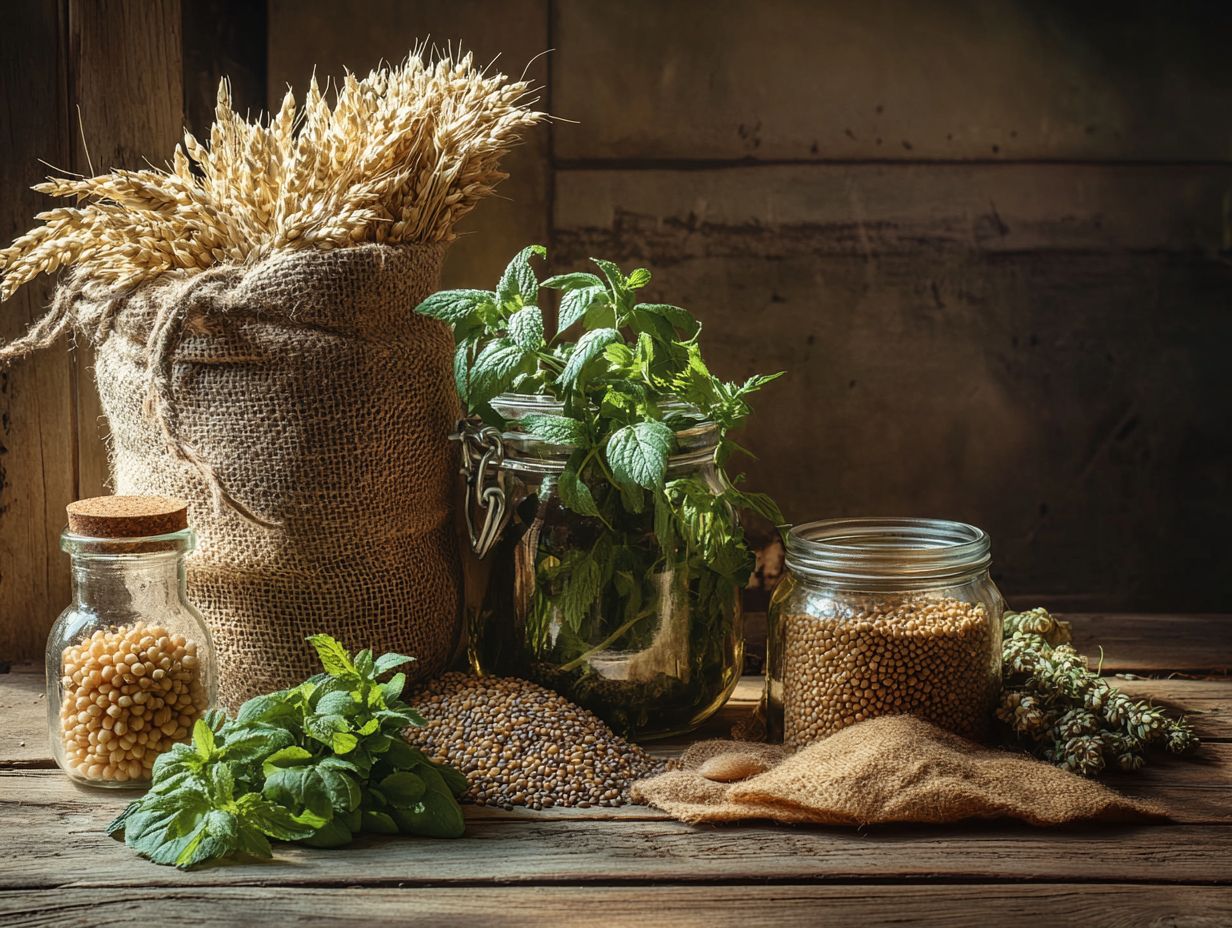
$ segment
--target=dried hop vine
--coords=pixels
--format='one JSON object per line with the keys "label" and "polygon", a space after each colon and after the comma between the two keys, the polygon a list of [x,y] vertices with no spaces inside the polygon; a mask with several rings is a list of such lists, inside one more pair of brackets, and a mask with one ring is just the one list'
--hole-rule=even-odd
{"label": "dried hop vine", "polygon": [[1136,770],[1145,765],[1147,749],[1160,748],[1179,754],[1193,749],[1199,743],[1186,720],[1169,718],[1162,709],[1124,695],[1088,667],[1086,660],[1071,646],[1069,628],[1040,607],[1025,612],[1005,614],[1002,658],[1004,686],[997,715],[1016,739],[1038,757],[1085,776],[1095,776],[1107,769]]}
{"label": "dried hop vine", "polygon": [[[502,155],[518,141],[518,131],[542,120],[530,84],[476,67],[470,53],[458,59],[428,53],[421,45],[401,65],[380,67],[361,79],[348,72],[338,87],[332,106],[314,78],[301,108],[289,90],[276,114],[249,121],[233,110],[227,81],[221,83],[208,144],[187,133],[167,170],[119,170],[89,178],[53,178],[33,189],[74,203],[38,214],[42,224],[0,252],[0,301],[37,276],[69,267],[99,283],[125,289],[170,272],[193,273],[221,263],[251,264],[278,250],[342,248],[362,243],[427,243],[451,241],[455,224],[507,176],[498,167]],[[22,351],[17,343],[5,353]]]}

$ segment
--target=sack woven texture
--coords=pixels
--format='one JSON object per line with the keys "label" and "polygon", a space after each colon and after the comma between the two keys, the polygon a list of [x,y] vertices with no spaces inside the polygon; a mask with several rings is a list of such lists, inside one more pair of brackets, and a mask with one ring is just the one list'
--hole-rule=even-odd
{"label": "sack woven texture", "polygon": [[409,676],[420,680],[443,670],[457,641],[460,617],[459,560],[451,513],[457,462],[448,437],[460,414],[452,380],[453,341],[445,325],[412,312],[437,287],[444,246],[369,246],[278,254],[249,267],[217,267],[188,278],[160,279],[120,298],[81,285],[68,293],[75,327],[97,342],[96,380],[112,438],[110,454],[115,493],[176,496],[190,501],[190,523],[199,533],[199,547],[188,563],[189,596],[207,620],[219,658],[221,702],[233,709],[250,695],[295,684],[320,669],[306,636],[330,633],[350,649],[394,650],[417,658]]}
{"label": "sack woven texture", "polygon": [[[1122,796],[1100,784],[1020,754],[983,747],[909,715],[864,720],[792,753],[783,747],[736,741],[707,741],[692,745],[678,761],[680,768],[633,784],[632,800],[659,808],[689,823],[753,820],[852,826],[895,823],[947,823],[973,819],[1010,818],[1045,827],[1082,820],[1139,821],[1168,817],[1155,805]],[[737,783],[714,782],[697,772],[706,761],[722,756],[735,765],[747,759],[750,769],[770,769]]]}

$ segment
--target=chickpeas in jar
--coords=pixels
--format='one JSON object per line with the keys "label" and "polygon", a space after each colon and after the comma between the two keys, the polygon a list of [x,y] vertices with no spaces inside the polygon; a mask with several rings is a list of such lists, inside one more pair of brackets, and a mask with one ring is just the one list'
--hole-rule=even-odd
{"label": "chickpeas in jar", "polygon": [[149,781],[155,758],[174,743],[187,740],[196,721],[209,707],[197,642],[159,626],[139,623],[113,630],[98,629],[79,644],[67,646],[62,655],[60,724],[66,770],[80,779],[120,783]]}
{"label": "chickpeas in jar", "polygon": [[53,753],[60,767],[74,780],[94,786],[133,787],[148,785],[156,758],[175,743],[189,740],[195,723],[213,704],[216,682],[209,633],[200,614],[186,599],[184,561],[195,541],[187,523],[186,504],[178,500],[146,497],[104,497],[71,504],[62,546],[71,556],[74,600],[53,626],[47,648],[49,731]]}

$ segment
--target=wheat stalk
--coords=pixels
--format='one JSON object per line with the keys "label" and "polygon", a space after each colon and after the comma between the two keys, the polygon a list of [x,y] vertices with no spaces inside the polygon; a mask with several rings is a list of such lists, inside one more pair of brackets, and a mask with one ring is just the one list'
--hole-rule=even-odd
{"label": "wheat stalk", "polygon": [[168,170],[117,170],[89,178],[51,178],[33,189],[74,203],[38,214],[41,224],[0,251],[0,301],[34,278],[68,267],[96,282],[127,289],[171,272],[190,274],[220,264],[248,264],[282,250],[344,248],[367,242],[400,244],[452,241],[454,225],[507,176],[498,169],[502,156],[519,141],[519,132],[543,120],[529,83],[476,67],[472,56],[437,55],[418,45],[401,65],[378,67],[363,78],[346,73],[331,103],[313,78],[300,108],[289,90],[275,114],[249,121],[234,111],[228,82],[220,82],[214,121],[206,143],[187,133],[175,150]]}

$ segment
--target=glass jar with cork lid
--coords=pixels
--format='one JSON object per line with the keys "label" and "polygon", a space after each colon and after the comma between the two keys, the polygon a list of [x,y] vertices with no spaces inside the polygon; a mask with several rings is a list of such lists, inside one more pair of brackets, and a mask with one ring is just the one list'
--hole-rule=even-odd
{"label": "glass jar with cork lid", "polygon": [[49,635],[46,656],[50,742],[56,762],[72,779],[92,786],[137,787],[148,785],[155,758],[174,743],[189,740],[194,723],[215,701],[216,673],[209,633],[200,614],[187,599],[184,561],[195,542],[187,521],[187,503],[174,498],[109,496],[78,501],[68,506],[68,524],[60,543],[71,559],[73,600],[56,621]]}
{"label": "glass jar with cork lid", "polygon": [[793,747],[802,746],[862,720],[883,715],[912,714],[976,741],[986,736],[1000,683],[1001,622],[1005,602],[989,575],[990,543],[985,532],[971,525],[944,520],[896,518],[846,518],[794,526],[787,538],[784,577],[773,596],[770,608],[764,709],[769,736]]}

